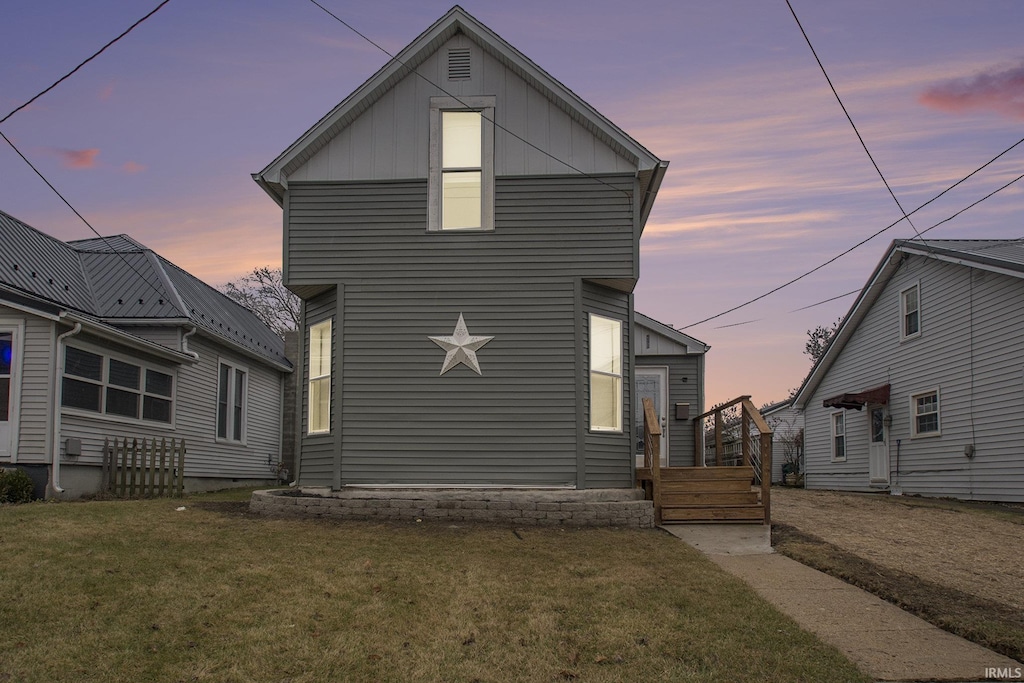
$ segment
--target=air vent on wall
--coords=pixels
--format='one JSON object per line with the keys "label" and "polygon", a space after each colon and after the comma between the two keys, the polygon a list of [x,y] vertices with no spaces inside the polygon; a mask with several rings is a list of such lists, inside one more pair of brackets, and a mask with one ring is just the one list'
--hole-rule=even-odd
{"label": "air vent on wall", "polygon": [[460,48],[458,49],[450,49],[448,53],[448,80],[467,80],[471,78],[471,71],[470,48]]}

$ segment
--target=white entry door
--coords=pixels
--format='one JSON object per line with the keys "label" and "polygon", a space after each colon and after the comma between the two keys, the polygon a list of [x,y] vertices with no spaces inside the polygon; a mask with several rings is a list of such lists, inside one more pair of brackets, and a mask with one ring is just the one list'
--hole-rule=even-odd
{"label": "white entry door", "polygon": [[12,332],[0,332],[0,459],[8,460],[13,452],[12,405],[12,373],[15,360],[13,356],[14,348]]}
{"label": "white entry door", "polygon": [[868,412],[869,420],[869,476],[871,485],[887,485],[890,481],[890,477],[888,437],[888,429],[885,419],[885,408],[881,406],[869,406]]}
{"label": "white entry door", "polygon": [[661,466],[668,467],[668,435],[666,415],[668,407],[668,367],[637,367],[635,371],[634,424],[635,441],[637,453],[637,467],[643,467],[643,445],[644,423],[642,398],[650,398],[653,402],[655,411],[659,418],[662,432],[660,444]]}

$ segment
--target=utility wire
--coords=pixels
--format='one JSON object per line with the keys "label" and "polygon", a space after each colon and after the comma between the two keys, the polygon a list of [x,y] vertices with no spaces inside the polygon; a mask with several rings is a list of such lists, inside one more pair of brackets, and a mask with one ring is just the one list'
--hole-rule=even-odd
{"label": "utility wire", "polygon": [[48,87],[27,101],[10,112],[0,120],[0,124],[4,123],[16,113],[32,104],[35,101],[53,89],[103,52],[149,18],[167,4],[171,0],[164,0],[158,6],[133,24],[120,34],[98,50]]}
{"label": "utility wire", "polygon": [[[416,69],[411,68],[386,49],[325,7],[316,0],[309,0],[315,5],[351,31],[385,54],[392,60],[396,62],[430,85],[436,88],[447,96],[452,98],[468,109],[473,109],[460,98],[445,89],[422,74]],[[530,142],[518,134],[486,116],[480,111],[481,118],[501,130],[522,142],[529,147],[583,176],[596,181],[624,194],[631,203],[632,195],[628,192],[578,168]]]}
{"label": "utility wire", "polygon": [[[879,230],[830,259],[810,270],[756,297],[726,310],[691,324],[675,329],[684,330],[708,322],[745,307],[781,290],[822,269],[886,231],[899,224],[903,219],[901,218]],[[934,202],[984,169],[1023,143],[1024,137],[1016,142],[976,169],[916,208],[906,215],[912,215]],[[954,218],[970,208],[990,197],[1016,181],[1016,179],[994,191],[947,219],[943,223]],[[936,224],[925,231],[933,229],[940,224]]]}
{"label": "utility wire", "polygon": [[835,87],[815,49],[808,35],[789,0],[785,0],[788,7],[829,86],[874,168],[905,219],[920,239],[921,233],[919,233],[892,189],[870,151]]}

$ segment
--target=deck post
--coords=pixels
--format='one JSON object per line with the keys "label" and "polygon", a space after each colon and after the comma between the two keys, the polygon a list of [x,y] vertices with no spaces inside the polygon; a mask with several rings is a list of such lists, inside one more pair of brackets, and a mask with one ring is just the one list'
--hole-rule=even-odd
{"label": "deck post", "polygon": [[652,489],[652,497],[654,506],[655,524],[660,525],[662,521],[661,516],[661,497],[660,476],[661,472],[660,455],[660,438],[661,434],[660,421],[654,410],[653,401],[649,398],[643,398],[642,403],[644,414],[644,433],[645,465],[647,464],[649,452]]}

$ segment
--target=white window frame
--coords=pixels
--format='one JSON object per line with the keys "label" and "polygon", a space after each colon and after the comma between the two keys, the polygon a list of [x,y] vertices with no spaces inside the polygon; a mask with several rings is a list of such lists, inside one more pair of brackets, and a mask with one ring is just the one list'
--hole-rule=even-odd
{"label": "white window frame", "polygon": [[[9,406],[8,425],[11,437],[10,443],[0,445],[0,457],[4,462],[17,463],[21,389],[21,370],[23,359],[24,321],[20,319],[8,319],[0,318],[0,332],[12,334],[12,361],[10,371],[10,393],[8,397]],[[10,449],[4,454],[4,448]]]}
{"label": "white window frame", "polygon": [[[217,369],[217,388],[215,418],[215,440],[220,443],[238,444],[245,445],[247,441],[247,430],[250,374],[248,366],[242,365],[230,360],[219,358]],[[220,401],[222,386],[222,368],[228,368],[227,403],[225,426],[225,436],[221,436]],[[240,421],[239,438],[234,438],[236,424],[234,399],[237,391],[237,381],[239,372],[242,376],[241,411]]]}
{"label": "white window frame", "polygon": [[[915,393],[910,396],[911,438],[928,438],[941,436],[941,401],[940,390],[937,388]],[[935,397],[935,410],[933,411],[936,417],[936,423],[937,429],[933,431],[920,432],[918,428],[918,418],[922,416],[932,414],[931,412],[922,413],[918,411],[918,406],[917,399],[932,395]]]}
{"label": "white window frame", "polygon": [[[428,231],[448,233],[489,232],[494,230],[494,122],[495,96],[473,96],[469,97],[430,97],[429,187]],[[442,115],[443,111],[478,111],[481,115],[481,226],[472,228],[443,228],[442,217],[443,170],[442,149]]]}
{"label": "white window frame", "polygon": [[[69,343],[64,344],[63,352],[65,357],[61,359],[61,367],[65,370],[61,374],[61,383],[68,379],[100,387],[99,411],[63,405],[64,391],[62,385],[61,394],[62,399],[61,412],[67,414],[136,425],[143,424],[154,428],[175,429],[176,420],[178,378],[176,370],[151,364],[133,357],[113,352],[83,342]],[[68,348],[101,357],[101,381],[66,373],[66,356]],[[138,418],[107,412],[107,392],[111,388],[118,391],[138,394]],[[140,385],[137,390],[109,383],[109,372],[111,359],[140,368]],[[170,402],[170,418],[168,422],[144,418],[145,400],[147,396],[159,400]],[[171,377],[171,391],[169,396],[146,391],[146,374],[148,370]]]}
{"label": "white window frame", "polygon": [[[847,460],[848,448],[846,412],[843,410],[830,413],[830,438],[831,462],[844,462]],[[842,439],[842,455],[837,454],[837,447],[838,439]],[[837,423],[841,423],[841,430],[837,430]]]}
{"label": "white window frame", "polygon": [[[922,322],[922,306],[920,286],[920,280],[913,284],[900,290],[900,342],[915,339],[921,336]],[[908,310],[907,305],[907,294],[912,291],[915,292],[917,306],[915,311],[917,314],[917,331],[907,334],[907,317],[912,311]]]}
{"label": "white window frame", "polygon": [[[308,378],[306,407],[307,435],[323,435],[331,433],[331,412],[332,404],[331,395],[333,355],[333,320],[329,318],[308,326],[307,343],[309,350],[306,365],[306,370]],[[313,331],[319,328],[326,328],[327,351],[326,374],[312,375],[312,347]],[[327,409],[326,414],[326,425],[314,430],[312,397],[314,384],[326,384]]]}
{"label": "white window frame", "polygon": [[[591,432],[606,433],[623,433],[623,397],[624,387],[623,376],[625,367],[624,348],[623,321],[615,318],[589,313],[588,319],[588,361],[589,379],[588,383],[589,393],[589,428]],[[619,361],[619,373],[611,373],[593,369],[593,323],[595,319],[611,322],[617,326],[619,331],[618,357]],[[616,406],[615,414],[616,418],[616,425],[595,425],[593,391],[594,384],[593,379],[595,375],[613,378],[617,383],[618,390],[615,398]]]}

